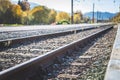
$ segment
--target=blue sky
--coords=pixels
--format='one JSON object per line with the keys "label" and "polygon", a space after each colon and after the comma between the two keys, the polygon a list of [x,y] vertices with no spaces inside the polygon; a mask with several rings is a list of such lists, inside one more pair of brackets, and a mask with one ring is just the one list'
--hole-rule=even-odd
{"label": "blue sky", "polygon": [[[110,12],[115,13],[119,11],[120,1],[120,0],[115,0],[115,2],[114,4],[114,0],[73,0],[74,2],[74,11],[75,11],[79,10],[83,12],[81,13],[84,13],[92,11],[93,5],[94,2],[95,4],[95,11]],[[32,2],[42,5],[49,7],[49,8],[61,11],[69,12],[70,14],[71,10],[71,0],[29,0],[27,1]],[[17,1],[19,0],[15,0],[13,1]]]}

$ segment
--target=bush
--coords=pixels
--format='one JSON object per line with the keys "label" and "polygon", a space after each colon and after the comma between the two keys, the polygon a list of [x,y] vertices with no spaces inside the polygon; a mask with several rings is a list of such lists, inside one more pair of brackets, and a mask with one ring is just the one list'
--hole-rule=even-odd
{"label": "bush", "polygon": [[70,22],[66,20],[61,20],[63,21],[60,21],[56,24],[70,24]]}

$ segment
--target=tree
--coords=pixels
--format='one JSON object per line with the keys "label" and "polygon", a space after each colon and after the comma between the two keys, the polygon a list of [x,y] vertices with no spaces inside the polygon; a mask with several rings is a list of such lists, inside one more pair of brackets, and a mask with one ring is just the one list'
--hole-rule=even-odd
{"label": "tree", "polygon": [[23,11],[22,14],[22,18],[21,23],[24,24],[29,25],[27,24],[32,24],[32,20],[35,18],[33,16],[30,12],[32,11]]}
{"label": "tree", "polygon": [[23,0],[22,2],[19,0],[18,2],[18,6],[19,4],[24,12],[25,11],[30,10],[30,5],[28,1],[29,0]]}
{"label": "tree", "polygon": [[77,24],[81,22],[80,15],[78,14],[74,14],[74,23],[78,23]]}
{"label": "tree", "polygon": [[118,22],[118,18],[119,14],[117,14],[117,15],[113,17],[111,21],[116,22]]}
{"label": "tree", "polygon": [[49,22],[50,23],[54,23],[55,21],[55,19],[57,14],[55,10],[50,10],[50,12],[48,16]]}
{"label": "tree", "polygon": [[22,13],[21,7],[18,5],[13,4],[13,5],[10,6],[7,10],[5,14],[6,17],[5,18],[4,23],[11,24],[16,24],[16,23],[20,24],[21,23]]}
{"label": "tree", "polygon": [[83,20],[85,23],[89,23],[90,21],[90,17],[84,17]]}
{"label": "tree", "polygon": [[80,12],[82,11],[77,11],[74,15],[74,23],[78,24],[79,23],[82,21],[83,17],[82,13]]}
{"label": "tree", "polygon": [[4,21],[4,20],[6,16],[4,15],[9,7],[12,5],[10,1],[8,0],[0,0],[0,24],[5,22]]}
{"label": "tree", "polygon": [[68,13],[64,12],[61,12],[57,14],[56,19],[57,22],[64,20],[70,21],[70,17]]}
{"label": "tree", "polygon": [[35,8],[31,10],[30,14],[34,17],[32,21],[33,24],[48,24],[48,23],[49,9],[47,7],[43,6],[39,6],[35,7]]}
{"label": "tree", "polygon": [[117,14],[117,15],[112,18],[111,21],[115,22],[116,23],[120,23],[120,12],[118,13]]}

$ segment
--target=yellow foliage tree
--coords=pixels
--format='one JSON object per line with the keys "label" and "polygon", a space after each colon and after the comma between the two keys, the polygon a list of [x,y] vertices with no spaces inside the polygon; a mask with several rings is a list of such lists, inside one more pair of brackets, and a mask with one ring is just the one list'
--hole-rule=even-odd
{"label": "yellow foliage tree", "polygon": [[12,5],[10,1],[11,0],[0,0],[0,25],[2,23],[3,24],[5,20],[5,16],[6,18],[5,14],[8,8]]}
{"label": "yellow foliage tree", "polygon": [[30,13],[34,18],[32,23],[39,24],[47,24],[48,22],[49,9],[47,7],[43,6],[39,6],[35,7],[33,10],[32,9]]}
{"label": "yellow foliage tree", "polygon": [[118,13],[114,18],[113,16],[112,21],[116,23],[120,23],[120,13]]}
{"label": "yellow foliage tree", "polygon": [[50,23],[54,23],[55,21],[56,15],[57,15],[56,11],[52,9],[51,11],[50,9],[50,12],[48,16],[49,22]]}
{"label": "yellow foliage tree", "polygon": [[79,14],[74,14],[74,23],[80,23],[80,19],[81,21],[80,16]]}
{"label": "yellow foliage tree", "polygon": [[56,17],[56,21],[58,22],[64,20],[65,20],[69,21],[70,19],[70,15],[68,13],[64,12],[59,12]]}
{"label": "yellow foliage tree", "polygon": [[22,13],[21,7],[18,5],[16,5],[14,4],[10,6],[7,10],[5,14],[6,17],[5,20],[6,23],[11,23],[16,24],[17,23],[21,23]]}
{"label": "yellow foliage tree", "polygon": [[83,17],[81,12],[79,11],[77,11],[74,15],[74,23],[78,24],[79,23],[80,23]]}
{"label": "yellow foliage tree", "polygon": [[12,5],[10,1],[11,0],[0,0],[0,14],[1,12],[5,13],[5,12],[10,6],[11,5]]}
{"label": "yellow foliage tree", "polygon": [[13,16],[22,16],[22,11],[20,6],[18,5],[12,5],[12,8]]}

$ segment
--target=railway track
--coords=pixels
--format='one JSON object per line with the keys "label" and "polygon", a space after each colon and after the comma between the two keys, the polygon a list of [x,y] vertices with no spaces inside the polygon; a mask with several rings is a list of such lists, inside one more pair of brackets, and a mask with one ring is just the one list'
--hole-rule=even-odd
{"label": "railway track", "polygon": [[[52,26],[45,27],[47,26],[37,27],[39,29],[34,29],[33,25],[32,28],[33,27],[32,31],[31,29],[26,30],[28,29],[24,29],[24,27],[20,27],[24,30],[19,29],[21,30],[14,29],[16,30],[1,31],[0,32],[0,40],[2,41],[3,40],[7,40],[19,38],[23,38],[28,37],[37,36],[49,34],[61,33],[65,32],[69,32],[83,30],[92,29],[98,27],[100,27],[100,25],[86,26],[77,26],[79,25],[72,27],[74,26],[63,26],[65,27],[57,26],[53,27],[55,26],[50,27]],[[32,27],[30,25],[29,27],[26,28]]]}
{"label": "railway track", "polygon": [[99,28],[93,29],[80,32],[75,34],[74,33],[72,34],[62,36],[64,35],[59,36],[61,35],[54,35],[41,38],[43,37],[38,38],[40,39],[34,40],[30,40],[26,42],[22,42],[22,43],[16,45],[16,44],[12,46],[9,47],[11,48],[8,48],[0,52],[1,53],[0,56],[0,70],[4,70],[11,67],[26,61],[36,57],[44,54],[51,51],[56,49],[60,47],[68,44],[72,42],[81,38],[83,38],[90,34],[92,34],[101,30],[105,30],[104,29],[109,27],[101,27]]}
{"label": "railway track", "polygon": [[[56,62],[59,62],[59,57],[61,57],[65,55],[61,53],[68,53],[72,51],[73,51],[75,45],[76,49],[79,44],[82,48],[86,43],[102,33],[103,32],[108,31],[106,30],[113,28],[111,27],[104,27],[106,28],[101,27],[101,28],[96,29],[89,31],[91,30],[87,31],[89,32],[85,31],[75,34],[67,35],[66,36],[54,37],[56,36],[55,34],[53,39],[53,36],[48,39],[43,40],[43,42],[41,40],[41,43],[37,42],[39,41],[34,42],[30,43],[32,42],[25,43],[24,46],[22,43],[22,46],[18,47],[18,44],[16,49],[15,46],[11,50],[11,48],[4,51],[2,51],[0,52],[4,54],[1,55],[1,62],[3,62],[2,66],[3,64],[4,66],[7,62],[8,65],[7,66],[5,71],[3,68],[0,70],[4,70],[4,71],[0,72],[0,80],[32,80],[38,80],[36,79],[30,79],[32,75],[33,77],[39,69],[39,71],[40,73],[38,74],[43,75],[38,79],[42,79],[46,72],[47,67],[54,63],[54,60],[56,60]],[[48,47],[45,47],[44,52],[40,52],[38,51],[43,51],[42,50],[40,50],[40,46],[39,49],[38,50],[38,46],[36,50],[36,44],[39,44],[39,47],[41,44],[42,42],[43,43],[44,47],[47,42],[48,45],[46,45]],[[15,54],[16,55],[18,59],[15,58],[15,61],[14,58]],[[32,69],[32,65],[36,65],[34,67],[34,69]],[[67,39],[69,39],[72,38],[70,41],[67,41]],[[11,67],[11,65],[15,67],[10,68],[9,67]],[[55,43],[57,43],[57,47],[56,47]],[[27,49],[29,49],[28,51],[24,51]],[[58,42],[52,42],[54,41],[58,41]],[[8,59],[2,59],[4,58],[8,58]],[[52,49],[49,47],[53,46],[52,47]],[[9,54],[12,55],[12,56],[9,56]],[[74,39],[73,38],[73,36],[75,36]],[[37,54],[35,53],[40,53],[40,54]],[[23,63],[20,65],[19,63]],[[51,44],[53,44],[54,45],[50,45]],[[47,54],[43,54],[43,53],[45,53]],[[20,61],[22,59],[23,61]],[[24,61],[28,61],[26,62],[24,62]],[[10,69],[6,69],[7,68],[9,68]],[[48,69],[47,73],[49,71]],[[49,76],[51,75],[49,74],[48,74]],[[89,34],[90,36],[87,35]],[[66,41],[63,40],[65,40],[66,38]],[[27,43],[27,48],[26,46]],[[55,48],[53,48],[54,47],[55,45]],[[62,46],[64,47],[59,47]],[[20,51],[21,51],[23,52],[19,52]],[[19,64],[19,65],[18,65],[15,64]],[[16,66],[15,66],[13,65],[17,65]],[[82,33],[82,37],[81,35]],[[51,41],[52,39],[53,41]],[[45,43],[44,45],[44,41]],[[50,50],[54,50],[52,51]],[[45,52],[49,52],[47,53]],[[32,54],[33,52],[34,54]],[[12,61],[10,61],[11,59]],[[12,63],[10,62],[14,62]],[[85,34],[86,33],[88,34]],[[83,39],[80,39],[81,38]],[[60,40],[60,43],[59,41]],[[76,40],[78,41],[75,41]],[[73,42],[74,41],[76,42]],[[71,43],[72,42],[74,43]],[[28,44],[29,43],[31,44]],[[73,47],[70,47],[71,46]],[[22,50],[23,48],[23,51]],[[69,50],[70,49],[72,50]],[[42,56],[41,54],[42,53]],[[9,58],[10,57],[10,60]],[[35,57],[37,58],[34,58]],[[31,59],[32,58],[34,59]],[[15,62],[16,61],[18,62]],[[42,73],[44,74],[41,74]]]}
{"label": "railway track", "polygon": [[62,26],[60,25],[56,25],[46,26],[48,25],[40,26],[35,25],[33,26],[28,26],[14,27],[0,27],[0,42],[6,41],[10,40],[9,41],[16,39],[25,38],[31,37],[35,37],[35,36],[37,37],[41,35],[41,36],[44,35],[59,33],[69,33],[71,32],[84,30],[91,29],[98,27],[105,26],[114,25],[111,23],[100,23],[98,24],[83,24],[77,25],[79,24],[75,25],[76,24],[72,25],[66,25]]}
{"label": "railway track", "polygon": [[67,55],[59,61],[59,63],[57,62],[53,65],[46,71],[48,71],[47,78],[46,80],[89,80],[87,79],[92,80],[104,80],[105,75],[107,66],[111,55],[112,49],[113,44],[115,39],[117,29],[113,29],[106,34],[97,39],[96,39],[83,48],[80,47],[80,48],[75,51],[69,53],[69,55]]}
{"label": "railway track", "polygon": [[30,39],[34,40],[38,38],[40,38],[45,36],[48,37],[46,36],[57,35],[63,35],[76,33],[82,31],[93,29],[97,28],[98,27],[102,27],[100,25],[96,26],[98,25],[94,26],[87,27],[89,26],[79,27],[68,27],[62,28],[64,27],[60,28],[57,27],[59,27],[58,25],[55,29],[51,28],[53,29],[49,28],[51,29],[47,28],[49,29],[45,28],[47,29],[42,28],[44,29],[39,29],[35,30],[37,29],[33,30],[35,29],[31,30],[22,30],[8,31],[4,31],[0,32],[0,46],[1,48],[8,47],[10,45],[21,42],[29,40],[32,40]]}

